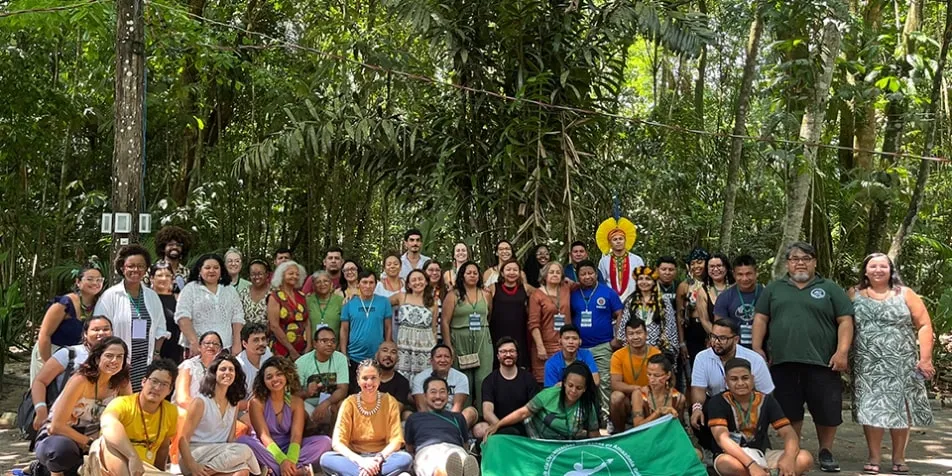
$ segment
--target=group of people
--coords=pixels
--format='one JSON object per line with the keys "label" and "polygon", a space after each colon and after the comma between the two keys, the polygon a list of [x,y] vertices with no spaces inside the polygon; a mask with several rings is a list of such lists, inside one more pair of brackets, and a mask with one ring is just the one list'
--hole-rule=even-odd
{"label": "group of people", "polygon": [[[572,242],[565,264],[552,259],[548,247],[534,246],[523,262],[515,260],[513,244],[499,241],[492,266],[480,268],[465,242],[456,244],[449,264],[423,256],[423,233],[411,228],[403,237],[405,253],[385,253],[380,276],[343,255],[341,248],[327,249],[320,270],[309,275],[288,248],[277,249],[271,262],[255,258],[245,267],[240,251],[203,255],[185,267],[191,239],[182,228],[166,226],[156,235],[156,263],[147,249],[135,244],[122,248],[114,265],[121,282],[104,290],[105,272],[94,264],[77,271],[75,291],[53,300],[41,325],[31,371],[37,460],[54,474],[68,474],[85,462],[95,474],[142,474],[142,470],[165,471],[172,462],[185,474],[304,475],[319,467],[327,474],[364,476],[408,474],[477,475],[479,442],[499,433],[545,439],[577,440],[618,433],[668,415],[682,420],[696,438],[699,453],[720,475],[801,474],[813,468],[815,458],[799,444],[806,405],[816,426],[819,443],[816,459],[822,471],[840,471],[832,452],[837,427],[842,421],[842,376],[852,375],[854,419],[864,427],[869,449],[865,473],[878,474],[885,429],[892,438],[892,473],[909,472],[904,456],[910,428],[933,423],[925,385],[932,376],[932,328],[922,300],[901,281],[891,260],[881,253],[868,256],[849,291],[816,273],[816,252],[809,243],[795,242],[787,249],[787,275],[764,286],[758,283],[757,262],[746,254],[731,259],[696,248],[685,259],[687,279],[679,280],[678,260],[660,256],[651,267],[632,252],[637,232],[629,220],[615,217],[604,221],[595,233],[602,259],[590,261],[585,242]],[[769,426],[779,433],[784,449],[770,449]]]}

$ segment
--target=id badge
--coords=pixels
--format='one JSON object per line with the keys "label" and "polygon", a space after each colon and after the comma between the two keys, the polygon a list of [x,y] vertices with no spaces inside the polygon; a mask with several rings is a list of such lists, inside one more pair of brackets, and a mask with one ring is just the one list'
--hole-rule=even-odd
{"label": "id badge", "polygon": [[134,340],[142,340],[147,339],[147,321],[144,319],[134,319],[131,321],[132,325],[132,333],[131,338]]}
{"label": "id badge", "polygon": [[477,313],[473,313],[469,315],[469,327],[470,331],[476,332],[481,330],[481,315]]}
{"label": "id badge", "polygon": [[554,327],[556,331],[560,331],[561,329],[565,324],[565,315],[560,313],[554,315]]}
{"label": "id badge", "polygon": [[580,311],[580,327],[585,328],[591,328],[593,323],[593,313],[590,311]]}

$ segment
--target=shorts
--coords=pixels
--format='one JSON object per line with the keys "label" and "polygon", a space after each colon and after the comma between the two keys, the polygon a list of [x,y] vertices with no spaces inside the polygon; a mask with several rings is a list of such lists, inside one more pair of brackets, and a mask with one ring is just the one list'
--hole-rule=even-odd
{"label": "shorts", "polygon": [[834,427],[842,424],[842,381],[839,373],[820,365],[797,363],[774,364],[770,369],[775,386],[774,396],[780,405],[786,417],[792,422],[801,422],[804,417],[804,405],[805,403],[817,425]]}
{"label": "shorts", "polygon": [[[783,454],[783,450],[775,450],[769,449],[765,453],[758,449],[754,448],[748,448],[744,447],[743,450],[749,456],[760,466],[769,469],[777,469],[779,460],[780,460]],[[714,459],[714,467],[715,471],[718,475],[722,474],[717,470],[717,460],[727,453],[720,453]]]}

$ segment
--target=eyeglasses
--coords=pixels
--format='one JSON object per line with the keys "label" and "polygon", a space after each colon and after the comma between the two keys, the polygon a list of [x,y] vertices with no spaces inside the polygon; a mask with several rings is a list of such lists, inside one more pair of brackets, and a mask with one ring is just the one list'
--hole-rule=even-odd
{"label": "eyeglasses", "polygon": [[718,343],[725,343],[736,336],[737,335],[722,336],[713,334],[709,334],[709,337],[711,341]]}
{"label": "eyeglasses", "polygon": [[147,269],[148,268],[144,265],[126,265],[125,264],[124,269],[131,271],[143,271]]}
{"label": "eyeglasses", "polygon": [[322,339],[318,339],[318,343],[323,344],[334,344],[336,341],[336,339],[332,338],[320,338]]}
{"label": "eyeglasses", "polygon": [[266,273],[252,273],[251,272],[250,277],[255,278],[262,277],[266,276]]}
{"label": "eyeglasses", "polygon": [[92,283],[99,284],[104,282],[104,278],[99,277],[101,278],[83,278],[82,280],[86,282]]}
{"label": "eyeglasses", "polygon": [[216,342],[203,342],[199,344],[203,347],[210,348],[218,348],[222,347],[222,345]]}
{"label": "eyeglasses", "polygon": [[787,258],[787,261],[797,263],[807,263],[814,260],[814,258],[809,256],[794,256],[796,257],[791,257]]}
{"label": "eyeglasses", "polygon": [[161,390],[162,389],[169,388],[171,387],[171,383],[151,377],[145,379],[154,387]]}
{"label": "eyeglasses", "polygon": [[708,266],[711,269],[722,269],[726,267],[722,264],[713,264]]}
{"label": "eyeglasses", "polygon": [[166,247],[171,246],[183,247],[183,243],[176,241],[170,241],[166,243]]}
{"label": "eyeglasses", "polygon": [[501,355],[514,355],[518,352],[517,351],[513,349],[514,350],[500,350],[497,352]]}
{"label": "eyeglasses", "polygon": [[343,268],[342,272],[357,272],[357,268]]}
{"label": "eyeglasses", "polygon": [[240,264],[243,262],[239,259],[228,259],[230,260],[226,260],[226,264]]}

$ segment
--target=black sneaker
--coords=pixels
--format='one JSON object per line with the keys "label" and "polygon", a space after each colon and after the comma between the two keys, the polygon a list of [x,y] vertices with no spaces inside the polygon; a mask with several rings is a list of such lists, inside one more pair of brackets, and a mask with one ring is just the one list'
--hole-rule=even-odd
{"label": "black sneaker", "polygon": [[840,472],[840,467],[838,463],[829,449],[824,448],[819,451],[818,460],[821,471],[826,472]]}

